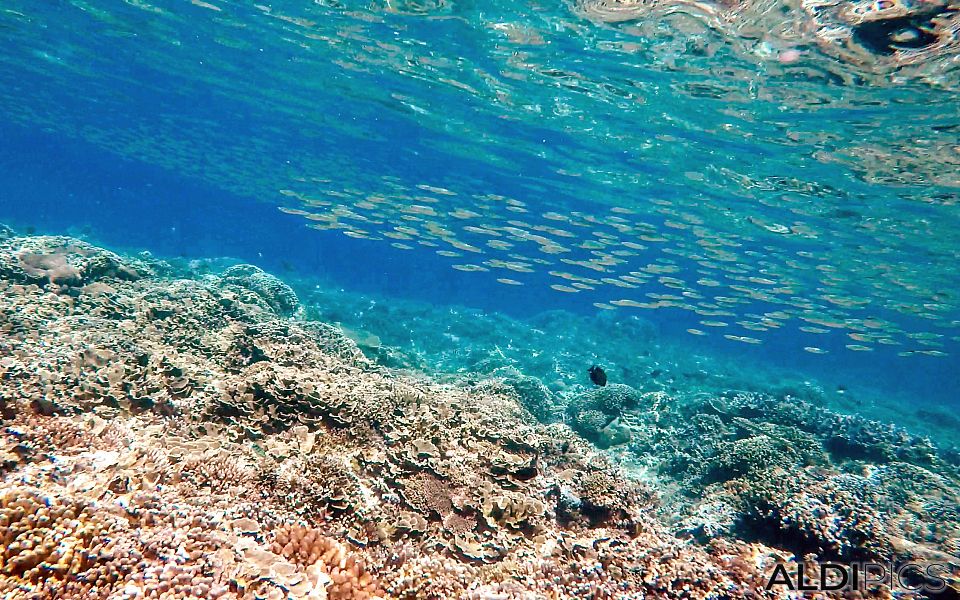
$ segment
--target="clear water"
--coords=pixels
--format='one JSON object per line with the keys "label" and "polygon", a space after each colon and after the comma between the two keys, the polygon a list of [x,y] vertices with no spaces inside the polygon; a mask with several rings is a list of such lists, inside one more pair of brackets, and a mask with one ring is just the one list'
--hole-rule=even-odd
{"label": "clear water", "polygon": [[615,13],[569,2],[248,2],[230,1],[12,2],[0,5],[0,220],[24,231],[68,233],[116,248],[187,257],[231,257],[254,263],[306,288],[314,281],[385,301],[423,301],[434,307],[465,306],[523,321],[547,310],[562,310],[588,319],[606,311],[618,315],[581,329],[598,361],[606,358],[602,340],[632,314],[648,320],[665,343],[756,370],[778,368],[832,387],[863,388],[904,402],[955,405],[960,383],[958,364],[960,200],[960,72],[955,41],[941,30],[935,42],[922,37],[956,16],[947,9],[918,17],[894,33],[878,25],[848,27],[836,43],[824,40],[840,9],[828,4],[663,4],[658,12]]}
{"label": "clear water", "polygon": [[[1,0],[0,10],[0,507],[0,595],[5,599],[129,598],[580,599],[787,597],[761,589],[777,565],[826,560],[939,565],[954,597],[960,587],[960,0]],[[587,377],[593,364],[606,370],[606,386]],[[918,597],[895,587],[867,596]]]}

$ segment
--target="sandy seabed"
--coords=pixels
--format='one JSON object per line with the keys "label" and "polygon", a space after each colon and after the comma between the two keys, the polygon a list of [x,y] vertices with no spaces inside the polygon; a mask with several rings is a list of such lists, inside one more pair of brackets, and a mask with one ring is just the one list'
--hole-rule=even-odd
{"label": "sandy seabed", "polygon": [[[530,378],[479,378],[442,384],[425,374],[387,367],[365,355],[338,326],[307,320],[297,295],[286,283],[252,265],[235,265],[215,274],[190,274],[146,254],[129,258],[69,237],[18,235],[0,227],[0,466],[0,591],[4,598],[214,598],[447,599],[782,597],[784,588],[763,589],[776,564],[836,560],[932,561],[951,566],[946,594],[960,590],[960,503],[957,498],[958,456],[896,427],[840,414],[798,399],[758,393],[700,394],[694,400],[618,385],[582,390],[563,399],[561,422],[552,422],[542,403],[559,401]],[[657,464],[657,478],[628,477],[616,451],[628,447]],[[865,595],[890,596],[881,586]]]}

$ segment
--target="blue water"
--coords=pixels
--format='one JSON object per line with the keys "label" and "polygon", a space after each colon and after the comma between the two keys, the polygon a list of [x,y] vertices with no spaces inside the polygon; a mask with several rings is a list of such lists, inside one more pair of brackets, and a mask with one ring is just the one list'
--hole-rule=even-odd
{"label": "blue water", "polygon": [[[958,282],[960,169],[955,136],[960,120],[958,71],[903,72],[903,78],[848,62],[806,40],[793,46],[771,38],[762,46],[695,13],[663,19],[661,32],[648,25],[597,23],[569,4],[457,3],[434,6],[347,3],[145,2],[87,3],[78,0],[46,3],[7,2],[0,11],[0,220],[26,232],[72,234],[125,251],[176,257],[229,257],[253,263],[300,284],[313,279],[354,292],[472,307],[525,319],[552,308],[592,315],[599,304],[652,321],[665,341],[757,366],[778,366],[832,385],[865,386],[916,403],[955,404],[960,391]],[[651,266],[662,267],[638,288],[603,282]],[[781,311],[789,312],[781,328],[749,329],[737,324]],[[648,293],[670,296],[659,309],[607,304],[612,301],[651,303]],[[571,284],[551,270],[594,280],[578,291],[551,289]],[[699,301],[732,311],[733,316],[707,317],[692,310]],[[316,230],[306,226],[336,214],[344,229]],[[551,245],[523,238],[526,234],[548,238],[570,252],[543,252]],[[777,59],[796,46],[802,51],[796,63]],[[487,246],[489,239],[510,239],[511,248]],[[519,272],[484,262],[523,263]],[[415,235],[384,236],[414,224]],[[581,261],[614,259],[597,270]],[[799,326],[816,326],[830,333],[805,333]],[[486,270],[456,270],[466,263]]]}

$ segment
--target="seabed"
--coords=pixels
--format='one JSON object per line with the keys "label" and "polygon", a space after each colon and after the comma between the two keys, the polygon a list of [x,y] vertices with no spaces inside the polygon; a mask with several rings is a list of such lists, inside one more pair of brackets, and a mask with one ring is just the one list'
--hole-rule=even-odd
{"label": "seabed", "polygon": [[[0,232],[0,396],[2,455],[0,590],[5,598],[162,598],[497,599],[771,598],[801,595],[781,585],[765,589],[778,564],[804,567],[815,586],[819,561],[941,564],[945,598],[960,592],[960,457],[946,412],[927,413],[943,427],[934,439],[842,409],[837,397],[812,387],[739,381],[706,372],[668,386],[638,379],[594,387],[581,369],[547,382],[518,365],[472,363],[476,369],[430,367],[431,354],[400,350],[380,340],[390,334],[318,320],[325,312],[347,312],[352,299],[317,292],[310,298],[255,266],[161,260],[145,253],[126,257],[75,238],[19,235],[4,227]],[[910,597],[912,591],[879,586],[872,590],[829,592],[824,596]]]}

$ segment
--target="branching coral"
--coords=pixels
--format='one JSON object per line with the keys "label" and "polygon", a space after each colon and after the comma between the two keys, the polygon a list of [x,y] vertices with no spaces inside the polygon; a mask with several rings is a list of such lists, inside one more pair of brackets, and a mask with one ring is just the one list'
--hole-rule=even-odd
{"label": "branching coral", "polygon": [[254,475],[252,470],[232,456],[221,454],[191,456],[178,465],[179,480],[197,488],[219,494],[223,494],[235,489],[241,489],[252,480]]}
{"label": "branching coral", "polygon": [[857,476],[841,475],[826,478],[811,469],[788,474],[784,473],[761,482],[735,482],[729,487],[736,491],[747,526],[763,533],[764,537],[787,546],[799,555],[811,552],[828,559],[888,559],[890,555],[889,537],[883,517],[877,509],[876,489]]}
{"label": "branching coral", "polygon": [[325,536],[316,529],[299,526],[287,526],[277,532],[272,547],[274,552],[283,556],[306,568],[315,568],[329,577],[330,581],[326,591],[328,600],[367,600],[381,597],[377,583],[360,558],[337,541]]}

